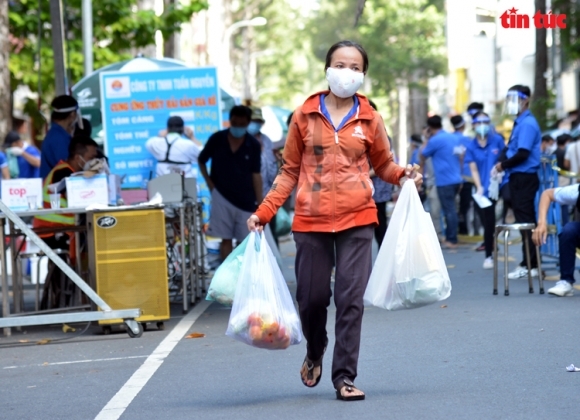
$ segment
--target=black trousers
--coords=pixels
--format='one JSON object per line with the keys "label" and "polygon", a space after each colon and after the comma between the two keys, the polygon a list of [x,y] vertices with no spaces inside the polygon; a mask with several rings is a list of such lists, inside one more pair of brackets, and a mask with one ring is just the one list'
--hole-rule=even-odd
{"label": "black trousers", "polygon": [[307,342],[307,355],[312,360],[321,359],[327,338],[327,310],[332,295],[331,284],[331,274],[336,255],[336,265],[334,289],[334,300],[336,307],[335,336],[336,340],[334,349],[332,371],[332,382],[337,389],[342,385],[344,378],[352,381],[356,378],[360,345],[362,318],[364,310],[363,297],[372,270],[372,247],[373,227],[369,225],[350,229],[336,233],[292,232],[296,245],[296,263],[295,268],[297,283],[296,297],[304,336]]}
{"label": "black trousers", "polygon": [[494,234],[496,222],[496,216],[495,211],[496,205],[496,201],[490,200],[492,203],[492,205],[486,208],[482,209],[476,204],[479,214],[481,214],[484,231],[485,258],[493,256],[493,248]]}
{"label": "black trousers", "polygon": [[459,220],[458,227],[458,233],[462,235],[468,235],[467,215],[472,201],[473,201],[472,194],[472,189],[474,184],[469,182],[463,182],[459,195],[459,212],[458,216]]}
{"label": "black trousers", "polygon": [[[536,173],[511,173],[509,181],[509,186],[511,198],[511,203],[516,223],[536,223],[535,201],[535,197],[539,187],[539,179]],[[530,231],[526,232],[522,231],[522,241],[528,241],[530,250],[531,268],[537,268],[538,264],[534,245],[532,240]],[[522,242],[523,261],[519,264],[523,267],[527,267],[527,261],[525,251],[525,242]]]}
{"label": "black trousers", "polygon": [[374,235],[377,242],[380,248],[382,243],[388,227],[387,218],[386,202],[376,202],[378,221],[378,226],[374,230]]}

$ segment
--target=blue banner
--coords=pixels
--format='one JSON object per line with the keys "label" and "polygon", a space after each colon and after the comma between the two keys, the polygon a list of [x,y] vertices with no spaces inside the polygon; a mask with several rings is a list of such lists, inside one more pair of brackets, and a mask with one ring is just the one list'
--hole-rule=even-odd
{"label": "blue banner", "polygon": [[[205,68],[182,68],[137,72],[101,72],[100,77],[103,127],[105,135],[105,150],[112,173],[125,177],[122,188],[143,188],[147,180],[154,176],[156,161],[145,148],[145,142],[150,138],[158,135],[161,130],[165,129],[168,117],[177,115],[182,117],[186,125],[194,130],[195,138],[205,144],[210,135],[222,128],[221,102],[216,67]],[[200,173],[196,178],[201,188],[201,199],[209,205],[209,194],[203,178]],[[207,220],[207,210],[208,206],[204,206],[204,220]],[[197,173],[197,164],[193,171]]]}

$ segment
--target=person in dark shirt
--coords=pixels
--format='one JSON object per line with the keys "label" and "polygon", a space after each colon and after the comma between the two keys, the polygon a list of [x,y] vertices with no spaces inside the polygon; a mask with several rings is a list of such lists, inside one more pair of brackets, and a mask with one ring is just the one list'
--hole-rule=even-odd
{"label": "person in dark shirt", "polygon": [[69,156],[68,151],[70,141],[78,119],[78,103],[72,96],[66,95],[62,95],[55,98],[51,104],[52,111],[51,116],[51,126],[42,143],[41,150],[41,156],[40,177],[46,178],[50,171],[61,161],[67,160]]}
{"label": "person in dark shirt", "polygon": [[[232,241],[234,237],[238,243],[244,240],[248,233],[246,222],[261,202],[263,197],[261,170],[261,144],[246,131],[251,121],[252,110],[245,106],[234,106],[230,112],[230,128],[214,133],[208,140],[198,159],[199,168],[211,192],[211,208],[208,235],[221,238],[220,253],[222,261],[232,252]],[[211,158],[211,176],[208,172],[206,164]]]}

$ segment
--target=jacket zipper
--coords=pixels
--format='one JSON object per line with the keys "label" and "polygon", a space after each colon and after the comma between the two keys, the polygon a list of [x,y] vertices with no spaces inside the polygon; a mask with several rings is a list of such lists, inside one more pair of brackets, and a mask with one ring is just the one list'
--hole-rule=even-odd
{"label": "jacket zipper", "polygon": [[[336,233],[335,227],[336,205],[336,154],[338,151],[337,147],[339,143],[339,139],[338,132],[334,126],[332,126],[335,136],[335,149],[333,167],[333,190],[331,191],[332,197],[333,208],[332,215],[332,233]],[[346,123],[341,129],[342,130],[348,126],[352,123],[358,120],[358,109],[357,113],[352,120]],[[319,109],[318,113],[322,115],[323,119],[326,120],[326,118]],[[327,120],[326,123],[330,124]]]}

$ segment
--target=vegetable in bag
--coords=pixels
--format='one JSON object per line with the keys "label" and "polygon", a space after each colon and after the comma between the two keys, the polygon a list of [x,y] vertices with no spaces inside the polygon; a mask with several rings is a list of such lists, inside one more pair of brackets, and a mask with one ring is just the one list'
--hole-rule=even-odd
{"label": "vegetable in bag", "polygon": [[240,275],[237,286],[226,335],[237,340],[255,347],[273,350],[278,349],[285,349],[294,344],[298,344],[302,341],[301,325],[286,283],[263,234],[251,233],[245,251]]}

